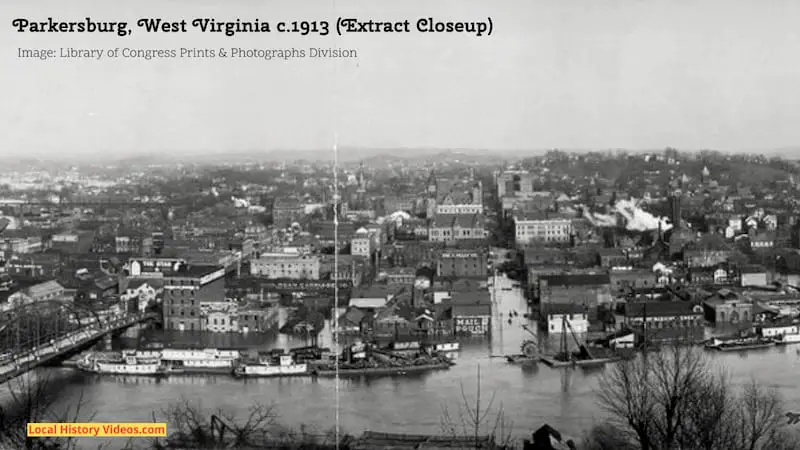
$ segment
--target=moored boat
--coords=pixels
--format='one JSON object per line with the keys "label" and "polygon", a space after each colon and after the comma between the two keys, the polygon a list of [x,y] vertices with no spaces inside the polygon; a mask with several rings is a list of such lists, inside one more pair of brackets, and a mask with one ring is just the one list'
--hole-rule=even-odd
{"label": "moored boat", "polygon": [[800,344],[800,334],[786,334],[782,335],[775,339],[775,344],[779,345]]}
{"label": "moored boat", "polygon": [[163,376],[167,374],[167,370],[160,362],[144,361],[139,361],[133,356],[128,356],[122,361],[100,360],[88,357],[78,362],[77,367],[86,371],[101,374],[129,375],[146,376]]}
{"label": "moored boat", "polygon": [[334,377],[338,374],[340,376],[375,376],[404,375],[414,373],[421,373],[439,370],[448,370],[452,365],[452,363],[446,362],[440,362],[436,363],[431,363],[415,365],[386,366],[380,367],[351,367],[345,366],[337,370],[329,367],[322,369],[318,369],[312,372],[312,375],[322,377]]}
{"label": "moored boat", "polygon": [[760,337],[746,337],[748,338],[728,339],[721,339],[715,338],[705,344],[706,348],[725,352],[734,351],[742,351],[768,348],[774,346],[775,342],[773,339]]}
{"label": "moored boat", "polygon": [[182,350],[176,349],[165,349],[160,352],[160,358],[162,362],[176,372],[184,372],[207,373],[211,372],[228,373],[233,369],[236,363],[241,357],[239,351],[235,350],[201,349],[203,350],[191,349]]}
{"label": "moored boat", "polygon": [[457,360],[460,352],[460,343],[455,341],[451,342],[446,342],[430,342],[423,345],[424,350],[430,355],[441,355],[453,361]]}
{"label": "moored boat", "polygon": [[304,363],[295,363],[291,355],[281,355],[276,358],[271,356],[261,358],[257,363],[240,363],[234,368],[233,373],[235,376],[246,377],[275,377],[304,376],[309,375],[308,364]]}
{"label": "moored boat", "polygon": [[514,364],[534,364],[540,362],[540,355],[535,355],[517,354],[515,355],[506,355],[506,359],[509,363]]}

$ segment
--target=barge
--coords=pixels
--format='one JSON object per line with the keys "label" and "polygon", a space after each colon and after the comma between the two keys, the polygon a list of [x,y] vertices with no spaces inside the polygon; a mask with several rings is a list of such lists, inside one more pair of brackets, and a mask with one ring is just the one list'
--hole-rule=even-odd
{"label": "barge", "polygon": [[538,363],[542,358],[538,355],[533,355],[518,354],[514,355],[506,355],[505,357],[507,361],[511,364],[523,365],[528,364],[533,364]]}
{"label": "barge", "polygon": [[[448,362],[442,362],[438,363],[433,363],[414,365],[388,366],[382,367],[369,367],[353,368],[343,367],[339,369],[338,375],[343,377],[350,376],[376,376],[405,375],[415,373],[421,373],[440,370],[448,370],[453,365]],[[310,375],[321,377],[335,377],[337,374],[337,370],[327,367],[314,370]]]}
{"label": "barge", "polygon": [[751,337],[749,338],[731,339],[729,340],[713,339],[704,346],[708,349],[715,350],[724,352],[753,350],[770,348],[775,345],[775,340],[759,337]]}
{"label": "barge", "polygon": [[550,357],[544,356],[539,359],[550,367],[554,368],[577,367],[602,367],[609,363],[615,362],[620,360],[620,358],[611,357],[607,358],[590,358],[586,359],[572,358],[566,359],[555,357]]}
{"label": "barge", "polygon": [[525,365],[537,364],[541,359],[540,345],[536,338],[536,334],[529,328],[525,324],[521,327],[530,334],[532,338],[523,341],[520,348],[521,353],[513,355],[506,355],[506,359],[510,364]]}
{"label": "barge", "polygon": [[[605,366],[607,364],[621,360],[622,358],[614,354],[614,350],[600,347],[592,347],[591,349],[586,345],[580,342],[570,323],[566,320],[566,316],[562,321],[562,330],[561,335],[560,350],[556,355],[541,356],[541,361],[552,368],[578,367],[587,368],[593,368]],[[572,336],[579,350],[572,352],[568,351],[568,335]]]}

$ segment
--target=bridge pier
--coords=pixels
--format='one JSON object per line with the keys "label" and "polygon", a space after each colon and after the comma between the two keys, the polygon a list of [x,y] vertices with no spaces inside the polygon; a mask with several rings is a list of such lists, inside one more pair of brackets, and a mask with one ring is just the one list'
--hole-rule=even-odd
{"label": "bridge pier", "polygon": [[143,331],[149,328],[150,325],[146,323],[137,323],[127,328],[123,331],[122,336],[126,338],[130,338],[134,339],[139,338]]}

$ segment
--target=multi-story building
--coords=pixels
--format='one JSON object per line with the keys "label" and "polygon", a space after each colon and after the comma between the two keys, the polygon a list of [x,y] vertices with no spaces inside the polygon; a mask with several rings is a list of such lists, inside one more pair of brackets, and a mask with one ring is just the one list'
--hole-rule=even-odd
{"label": "multi-story building", "polygon": [[564,304],[560,305],[552,305],[548,308],[547,315],[544,317],[546,322],[546,332],[550,334],[556,334],[573,332],[576,333],[586,333],[589,329],[589,321],[587,311],[582,305]]}
{"label": "multi-story building", "polygon": [[383,246],[381,253],[386,260],[389,267],[415,267],[420,264],[424,264],[433,263],[436,259],[437,251],[445,246],[443,243],[426,241],[404,241],[400,243],[394,243]]}
{"label": "multi-story building", "polygon": [[75,232],[67,232],[55,234],[51,237],[51,249],[65,253],[88,253],[92,246],[94,240],[94,236],[93,232],[81,231]]}
{"label": "multi-story building", "polygon": [[272,253],[268,254],[262,254],[256,259],[250,261],[250,273],[254,276],[277,279],[280,278],[316,280],[320,278],[320,261],[319,257],[312,255],[277,253]]}
{"label": "multi-story building", "polygon": [[146,258],[142,257],[129,260],[125,268],[128,272],[129,276],[136,278],[140,277],[145,278],[159,278],[163,277],[165,272],[173,271],[180,265],[188,262],[183,258]]}
{"label": "multi-story building", "polygon": [[43,241],[41,236],[24,235],[10,237],[6,236],[5,239],[0,240],[0,252],[13,255],[23,255],[40,252],[44,249]]}
{"label": "multi-story building", "polygon": [[351,255],[370,257],[372,250],[372,238],[368,230],[362,227],[363,228],[358,229],[351,241]]}
{"label": "multi-story building", "polygon": [[122,234],[117,234],[114,239],[115,253],[129,253],[137,255],[144,255],[147,246],[145,244],[146,236],[133,232]]}
{"label": "multi-story building", "polygon": [[482,240],[488,236],[488,231],[485,225],[485,217],[481,214],[440,214],[435,217],[430,225],[429,240],[439,242],[466,240]]}
{"label": "multi-story building", "polygon": [[190,331],[202,331],[204,327],[204,319],[201,311],[201,304],[208,303],[217,303],[225,300],[225,290],[224,281],[225,269],[217,266],[192,266],[180,264],[173,270],[163,273],[164,286],[163,303],[164,327],[169,330]]}
{"label": "multi-story building", "polygon": [[658,286],[658,278],[657,274],[650,270],[624,269],[614,269],[609,271],[609,279],[613,294],[625,294],[629,293],[631,289],[650,289]]}
{"label": "multi-story building", "polygon": [[52,279],[56,276],[60,268],[60,259],[57,254],[49,253],[31,253],[33,254],[16,255],[12,256],[6,263],[6,271],[15,278],[22,279]]}
{"label": "multi-story building", "polygon": [[674,301],[663,301],[645,302],[637,301],[626,304],[624,320],[627,326],[638,332],[644,333],[647,340],[651,342],[680,341],[701,341],[704,333],[704,307],[698,304],[681,300]]}
{"label": "multi-story building", "polygon": [[684,261],[689,268],[700,268],[715,267],[728,261],[728,260],[733,254],[732,250],[722,249],[688,249],[683,252]]}
{"label": "multi-story building", "polygon": [[535,176],[524,170],[510,170],[496,175],[498,196],[500,197],[513,196],[533,192],[534,188],[533,183]]}
{"label": "multi-story building", "polygon": [[490,333],[491,325],[492,306],[488,294],[482,290],[477,292],[463,293],[454,294],[451,312],[454,324],[454,330],[456,334],[467,335],[486,335]]}
{"label": "multi-story building", "polygon": [[531,213],[529,214],[522,214],[515,217],[515,233],[516,243],[521,244],[527,244],[536,242],[553,243],[565,243],[569,242],[573,233],[573,226],[572,219],[568,218],[552,218],[544,213]]}
{"label": "multi-story building", "polygon": [[437,275],[440,277],[479,277],[487,275],[487,256],[486,251],[482,249],[470,250],[452,250],[448,249],[441,252],[438,257],[437,266]]}
{"label": "multi-story building", "polygon": [[278,310],[275,308],[264,308],[260,305],[245,305],[238,308],[238,320],[239,331],[243,333],[254,332],[267,332],[271,330],[277,325],[278,319]]}
{"label": "multi-story building", "polygon": [[574,304],[583,306],[591,311],[601,304],[610,304],[612,297],[609,274],[602,274],[575,274],[543,275],[538,277],[538,295],[542,310],[545,314],[549,305],[554,304]]}
{"label": "multi-story building", "polygon": [[239,332],[239,308],[237,302],[224,298],[219,301],[204,302],[200,303],[201,326],[203,331],[219,333]]}
{"label": "multi-story building", "polygon": [[384,210],[386,214],[391,214],[400,211],[411,212],[415,210],[415,206],[416,198],[412,196],[406,196],[402,197],[387,197],[383,199]]}
{"label": "multi-story building", "polygon": [[279,198],[275,200],[272,210],[273,222],[276,227],[283,228],[290,226],[294,222],[299,221],[305,214],[305,207],[301,201],[287,198]]}

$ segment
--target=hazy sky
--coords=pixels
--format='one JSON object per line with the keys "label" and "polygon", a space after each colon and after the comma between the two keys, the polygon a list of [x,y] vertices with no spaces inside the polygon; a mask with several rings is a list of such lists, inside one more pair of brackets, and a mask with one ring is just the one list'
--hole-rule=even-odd
{"label": "hazy sky", "polygon": [[[800,3],[796,0],[480,0],[251,1],[103,0],[47,1],[3,0],[0,39],[0,84],[6,89],[0,107],[0,155],[124,154],[169,151],[217,152],[236,150],[329,148],[338,133],[340,146],[508,149],[581,148],[711,148],[723,150],[768,149],[800,145]],[[132,36],[16,33],[10,23],[16,17],[45,20],[49,16],[63,20],[83,19],[136,21],[140,17],[287,20],[335,20],[336,16],[398,20],[431,16],[443,20],[494,20],[493,36],[476,38],[470,35],[414,34],[302,37],[273,33],[234,36],[198,33],[149,35],[137,29]],[[243,60],[22,60],[17,58],[17,48],[130,48],[177,49],[181,47],[302,48],[356,48],[359,59]]]}

